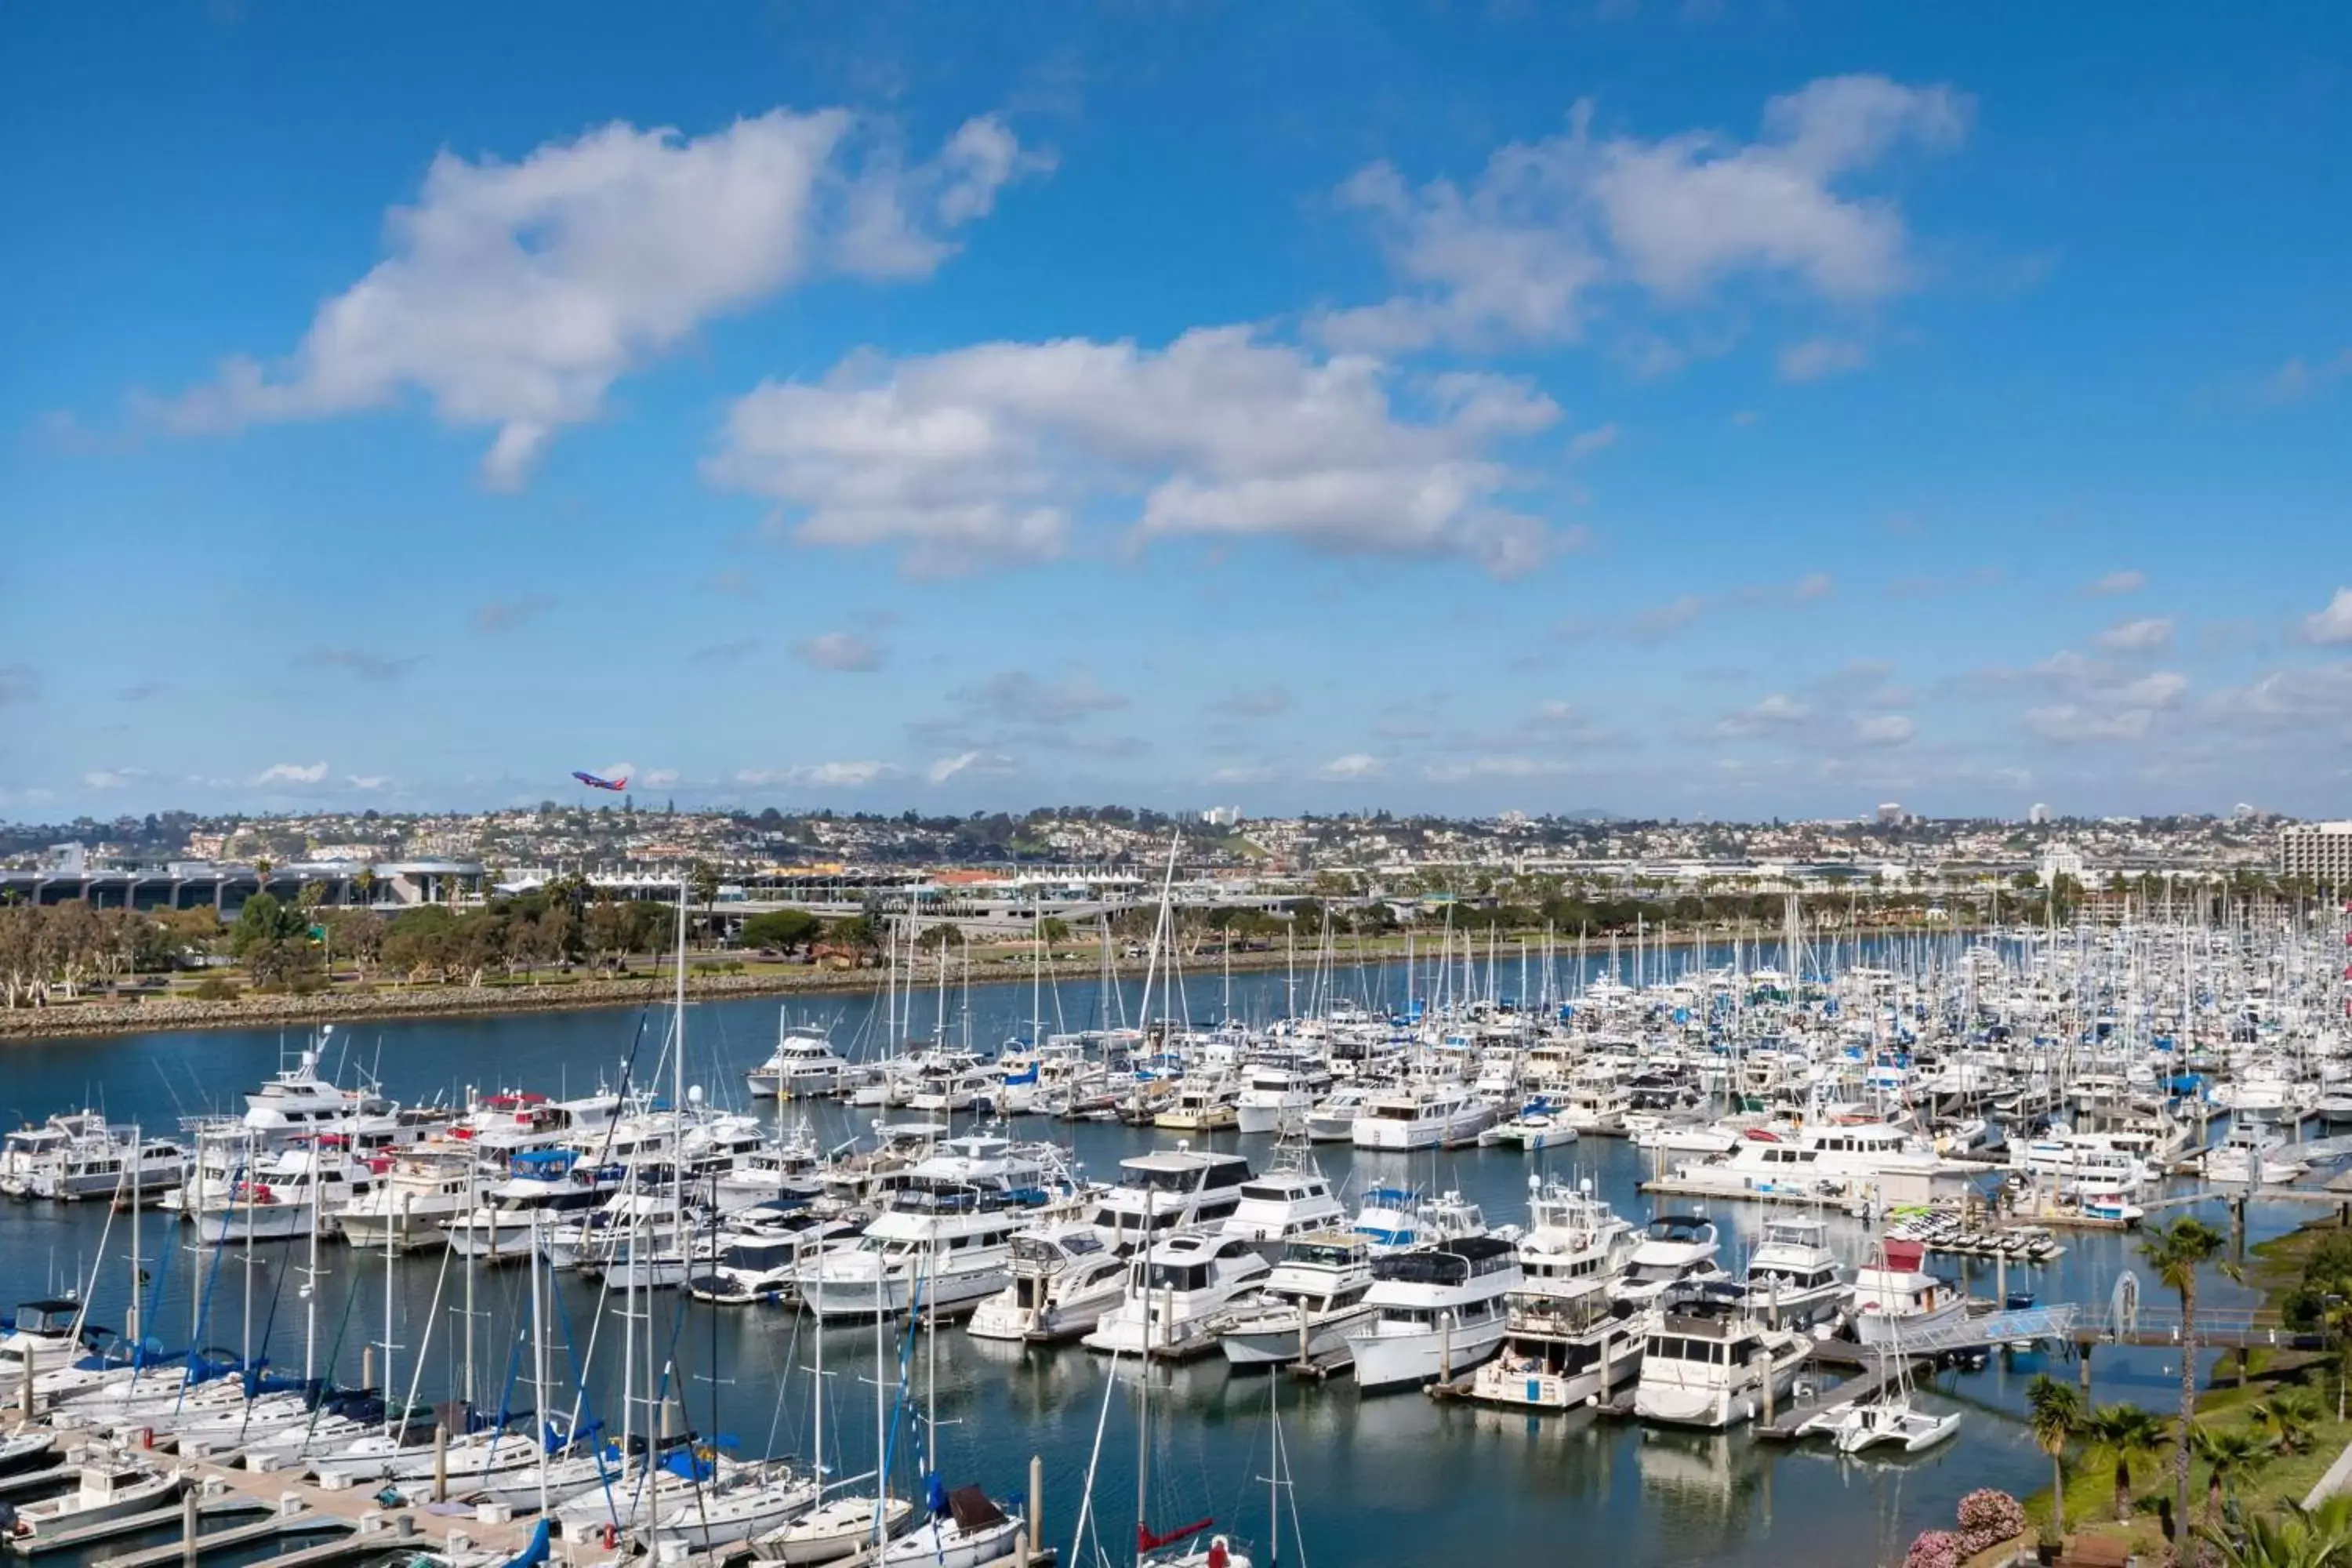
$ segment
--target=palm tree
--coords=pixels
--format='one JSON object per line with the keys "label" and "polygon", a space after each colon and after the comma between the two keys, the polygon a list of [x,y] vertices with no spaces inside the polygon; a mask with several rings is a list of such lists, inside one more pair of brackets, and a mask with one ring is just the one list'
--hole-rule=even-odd
{"label": "palm tree", "polygon": [[2148,1233],[2140,1245],[2141,1255],[2154,1268],[2161,1283],[2178,1293],[2181,1303],[2181,1383],[2178,1429],[2174,1458],[2176,1517],[2185,1522],[2189,1510],[2191,1433],[2196,1415],[2197,1380],[2195,1311],[2199,1268],[2221,1252],[2227,1240],[2222,1233],[2193,1217],[2185,1216]]}
{"label": "palm tree", "polygon": [[2352,1301],[2339,1299],[2323,1311],[2321,1321],[2332,1338],[2337,1384],[2336,1419],[2340,1422],[2346,1419],[2347,1385],[2352,1385]]}
{"label": "palm tree", "polygon": [[2279,1453],[2289,1454],[2299,1452],[2309,1445],[2313,1429],[2322,1415],[2317,1395],[2307,1390],[2283,1387],[2263,1403],[2252,1407],[2251,1415]]}
{"label": "palm tree", "polygon": [[2152,1454],[2168,1436],[2168,1423],[2150,1411],[2125,1402],[2098,1408],[2089,1416],[2085,1433],[2113,1457],[2116,1519],[2126,1520],[2132,1512],[2131,1464]]}
{"label": "palm tree", "polygon": [[2190,1447],[2210,1467],[2205,1529],[2210,1538],[2220,1527],[2223,1500],[2228,1491],[2241,1486],[2274,1455],[2272,1447],[2259,1431],[2242,1426],[2221,1429],[2200,1426],[2193,1428]]}
{"label": "palm tree", "polygon": [[2062,1542],[2065,1537],[2063,1452],[2068,1443],[2084,1428],[2084,1410],[2080,1394],[2074,1386],[2043,1373],[2036,1375],[2027,1390],[2029,1422],[2035,1443],[2052,1458],[2053,1479],[2052,1531]]}

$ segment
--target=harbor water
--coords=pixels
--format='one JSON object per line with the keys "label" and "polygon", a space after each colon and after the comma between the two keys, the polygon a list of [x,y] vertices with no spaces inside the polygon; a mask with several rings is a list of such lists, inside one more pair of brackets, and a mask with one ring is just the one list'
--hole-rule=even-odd
{"label": "harbor water", "polygon": [[[1221,1358],[1150,1373],[1151,1525],[1161,1530],[1202,1520],[1289,1561],[1346,1568],[1442,1563],[1469,1551],[1486,1563],[1866,1564],[1896,1562],[1919,1530],[1948,1527],[1959,1497],[1985,1485],[2024,1495],[2047,1482],[2049,1466],[2022,1426],[2024,1389],[2038,1371],[2074,1377],[2074,1363],[2055,1350],[1997,1353],[1982,1371],[1937,1373],[1923,1401],[1966,1413],[1958,1439],[1916,1457],[1842,1458],[1824,1447],[1646,1427],[1588,1412],[1529,1416],[1400,1393],[1364,1397],[1344,1376],[1321,1384],[1228,1372]],[[489,1409],[530,1405],[527,1270],[467,1268],[443,1250],[387,1259],[335,1243],[321,1248],[322,1277],[306,1297],[301,1241],[202,1250],[163,1214],[142,1220],[150,1338],[266,1353],[277,1370],[317,1369],[357,1384],[367,1346],[386,1342],[392,1391],[431,1401],[467,1393]],[[1046,1542],[1069,1552],[1086,1478],[1100,1437],[1088,1542],[1064,1562],[1131,1561],[1136,1521],[1136,1369],[1078,1347],[1006,1347],[949,1329],[902,1352],[893,1330],[878,1358],[885,1400],[936,1410],[936,1426],[896,1425],[894,1475],[911,1476],[907,1445],[935,1445],[945,1481],[1019,1495],[1032,1454],[1044,1459]],[[579,1094],[615,1082],[634,1047],[639,1076],[649,1074],[667,1023],[662,1007],[351,1025],[340,1030],[322,1068],[373,1077],[404,1103],[461,1100],[469,1088]],[[305,1037],[251,1029],[23,1043],[0,1047],[0,1110],[14,1121],[86,1105],[159,1131],[202,1111],[231,1111]],[[744,1455],[811,1453],[817,1384],[814,1321],[772,1308],[714,1307],[665,1291],[647,1313],[663,1379],[694,1428]],[[1531,1156],[1497,1149],[1390,1156],[1322,1144],[1317,1157],[1352,1194],[1375,1183],[1460,1190],[1496,1224],[1524,1221],[1530,1173],[1588,1178],[1622,1215],[1646,1222],[1648,1157],[1620,1139],[1592,1138]],[[94,1322],[121,1327],[130,1289],[128,1220],[105,1205],[0,1202],[0,1292],[11,1301],[85,1287]],[[873,1048],[873,998],[715,1001],[688,1009],[688,1078],[719,1103],[744,1104],[743,1074],[773,1047],[779,1016],[831,1025],[836,1045]],[[825,1460],[838,1476],[875,1468],[877,1335],[869,1324],[824,1331]],[[585,1396],[593,1415],[619,1426],[618,1307],[595,1279],[560,1275],[550,1361],[565,1374],[555,1405],[573,1400],[572,1373],[598,1336]],[[2120,1270],[2137,1268],[2152,1303],[2158,1295],[2128,1236],[2082,1231],[2047,1266],[2010,1265],[2007,1288],[2103,1314]],[[986,1049],[1030,1030],[1033,988],[1024,982],[917,996],[912,1026]],[[1181,1012],[1265,1020],[1309,1005],[1310,982],[1278,973],[1189,979]],[[2178,1397],[2177,1351],[2105,1347],[2095,1355],[2095,1398],[2168,1408]],[[1014,1134],[1060,1142],[1090,1178],[1109,1179],[1121,1157],[1177,1142],[1171,1131],[1032,1120]],[[1139,981],[1109,996],[1066,982],[1043,996],[1045,1028],[1083,1028],[1139,1005]],[[1765,1218],[1754,1204],[1659,1200],[1717,1220],[1735,1269]],[[1391,1007],[1403,999],[1401,969],[1341,971],[1323,984],[1329,995]],[[782,1110],[810,1118],[828,1148],[864,1131],[871,1114],[828,1101]],[[1851,1267],[1869,1239],[1862,1222],[1832,1214],[1833,1245]],[[1937,1262],[1990,1297],[1992,1263]],[[2249,1226],[2255,1240],[2306,1216],[2257,1208]],[[1264,1159],[1267,1140],[1220,1132],[1208,1142]],[[2218,1279],[2205,1299],[2227,1305],[2234,1289]]]}

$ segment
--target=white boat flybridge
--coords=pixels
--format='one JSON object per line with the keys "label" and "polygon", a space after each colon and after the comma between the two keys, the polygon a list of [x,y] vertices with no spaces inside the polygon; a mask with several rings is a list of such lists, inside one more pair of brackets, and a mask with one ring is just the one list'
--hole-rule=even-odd
{"label": "white boat flybridge", "polygon": [[1719,1243],[1715,1225],[1700,1216],[1685,1215],[1662,1215],[1653,1219],[1634,1250],[1625,1274],[1609,1289],[1612,1300],[1638,1307],[1655,1305],[1672,1288],[1726,1278],[1717,1261]]}
{"label": "white boat flybridge", "polygon": [[1843,1279],[1837,1258],[1827,1246],[1828,1224],[1815,1215],[1777,1214],[1767,1219],[1763,1240],[1749,1258],[1745,1278],[1752,1303],[1767,1321],[1779,1327],[1805,1328],[1835,1318],[1853,1298],[1853,1288]]}
{"label": "white boat flybridge", "polygon": [[280,1134],[300,1132],[359,1117],[391,1114],[394,1103],[372,1090],[346,1090],[323,1079],[317,1068],[331,1039],[335,1026],[326,1025],[320,1028],[316,1043],[300,1050],[292,1067],[285,1067],[246,1097],[245,1126],[259,1134]]}

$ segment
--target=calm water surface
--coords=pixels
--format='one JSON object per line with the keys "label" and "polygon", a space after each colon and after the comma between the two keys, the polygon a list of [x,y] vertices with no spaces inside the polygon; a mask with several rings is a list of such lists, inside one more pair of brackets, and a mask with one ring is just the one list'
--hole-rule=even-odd
{"label": "calm water surface", "polygon": [[[1580,1414],[1539,1418],[1433,1402],[1412,1392],[1363,1399],[1344,1378],[1321,1386],[1227,1373],[1221,1359],[1152,1373],[1153,1523],[1162,1529],[1212,1514],[1239,1539],[1267,1541],[1274,1404],[1304,1552],[1284,1524],[1281,1559],[1336,1566],[1434,1563],[1471,1550],[1493,1565],[1575,1561],[1674,1564],[1865,1564],[1897,1561],[1916,1531],[1948,1525],[1959,1496],[1982,1484],[2028,1493],[2048,1475],[2020,1421],[2024,1387],[2036,1371],[2073,1372],[2058,1356],[2012,1355],[1975,1374],[1942,1373],[1928,1399],[1969,1412],[1959,1440],[1915,1459],[1863,1462],[1724,1435],[1661,1432]],[[1098,1424],[1106,1433],[1096,1491],[1100,1539],[1112,1563],[1131,1559],[1136,1462],[1135,1372],[1075,1346],[1039,1351],[982,1343],[955,1331],[940,1336],[936,1361],[937,1446],[947,1479],[1017,1492],[1032,1453],[1045,1460],[1048,1540],[1067,1546]],[[614,1010],[355,1026],[339,1032],[338,1058],[410,1102],[508,1086],[578,1093],[614,1080],[643,1028],[638,1073],[651,1070],[666,1020]],[[257,1029],[0,1046],[0,1114],[35,1119],[86,1102],[158,1128],[199,1110],[234,1110],[301,1037]],[[697,1426],[731,1435],[744,1453],[809,1451],[816,1331],[795,1315],[703,1306],[667,1294],[653,1304],[652,1331]],[[299,1368],[306,1332],[299,1243],[206,1253],[150,1217],[151,1333],[184,1345],[201,1303],[204,1344],[264,1346],[279,1367]],[[1591,1140],[1534,1158],[1482,1150],[1412,1159],[1318,1149],[1333,1176],[1459,1187],[1498,1222],[1522,1219],[1530,1166],[1590,1179],[1622,1215],[1646,1220],[1643,1159],[1622,1140]],[[93,1320],[119,1326],[127,1294],[125,1221],[102,1239],[105,1206],[0,1204],[0,1292],[13,1301],[96,1275]],[[436,1252],[392,1264],[394,1385],[433,1399],[460,1391],[464,1363],[463,1268]],[[319,1364],[356,1384],[364,1343],[384,1338],[384,1259],[326,1247],[313,1342]],[[473,1389],[481,1404],[529,1405],[525,1273],[499,1268],[474,1279]],[[742,1075],[773,1043],[779,1003],[747,999],[690,1007],[688,1074],[721,1103],[740,1103]],[[874,1331],[845,1325],[825,1331],[826,1453],[847,1474],[874,1465]],[[2115,1237],[2078,1236],[2052,1267],[2011,1270],[2011,1288],[2104,1306],[2131,1244]],[[1031,988],[1009,984],[948,997],[947,1032],[988,1048],[1028,1026]],[[2165,1352],[2104,1349],[2097,1354],[2097,1398],[2168,1405],[2179,1363]],[[1112,1126],[1031,1122],[1026,1134],[1061,1142],[1092,1175],[1175,1135]],[[621,1326],[595,1283],[566,1276],[558,1290],[556,1366],[575,1364],[601,1312],[607,1348]],[[1138,982],[1109,997],[1066,982],[1044,1000],[1048,1026],[1080,1027],[1137,1005]],[[870,998],[785,1001],[791,1016],[835,1022],[837,1042],[869,1034]],[[1280,973],[1234,978],[1233,1008],[1253,1018],[1280,1014],[1292,984]],[[1343,973],[1338,993],[1390,1006],[1404,994],[1399,968]],[[1761,1225],[1755,1205],[1717,1204],[1733,1267]],[[617,1419],[618,1373],[604,1348],[588,1384],[606,1417]],[[1225,1005],[1223,982],[1190,979],[1182,1009],[1204,1018]],[[919,1407],[934,1377],[929,1344],[918,1342],[903,1373]],[[861,1124],[829,1103],[813,1110],[828,1142]],[[1837,1246],[1856,1262],[1867,1239],[1857,1223],[1838,1219]],[[935,1027],[934,997],[917,997],[913,1032]],[[2257,1211],[2257,1238],[2302,1216]],[[1990,1295],[1992,1267],[1956,1264]],[[884,1381],[898,1385],[902,1359],[892,1345]],[[1517,965],[1506,958],[1498,977],[1508,994]],[[1261,1145],[1223,1133],[1220,1146]]]}

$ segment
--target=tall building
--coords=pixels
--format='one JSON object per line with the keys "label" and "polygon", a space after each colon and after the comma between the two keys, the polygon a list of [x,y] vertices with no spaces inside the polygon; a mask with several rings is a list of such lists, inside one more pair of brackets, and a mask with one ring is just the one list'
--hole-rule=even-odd
{"label": "tall building", "polygon": [[1899,803],[1881,803],[1876,809],[1876,821],[1883,826],[1896,826],[1904,822],[1906,816],[1904,809]]}
{"label": "tall building", "polygon": [[2280,829],[2279,868],[2282,876],[2307,877],[2323,885],[2352,889],[2352,820],[2324,823],[2289,825]]}
{"label": "tall building", "polygon": [[2027,819],[2030,825],[2045,825],[2051,821],[2052,816],[2051,808],[2044,803],[2035,803],[2030,807]]}

